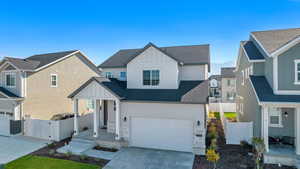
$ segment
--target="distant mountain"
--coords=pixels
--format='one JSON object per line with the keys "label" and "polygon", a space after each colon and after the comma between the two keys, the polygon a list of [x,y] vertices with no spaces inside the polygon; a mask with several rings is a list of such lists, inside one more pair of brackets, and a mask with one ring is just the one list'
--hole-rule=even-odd
{"label": "distant mountain", "polygon": [[211,63],[211,70],[210,75],[215,74],[220,74],[221,68],[224,67],[231,67],[235,66],[235,62],[233,61],[228,61],[230,62],[218,63]]}

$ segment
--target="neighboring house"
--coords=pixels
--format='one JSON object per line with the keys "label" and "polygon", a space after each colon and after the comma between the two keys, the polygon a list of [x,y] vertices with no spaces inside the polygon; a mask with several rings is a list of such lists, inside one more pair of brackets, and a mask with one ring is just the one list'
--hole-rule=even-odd
{"label": "neighboring house", "polygon": [[[82,99],[93,99],[95,107],[94,116],[94,129],[90,132],[98,144],[102,143],[107,146],[107,139],[104,144],[105,138],[110,132],[114,138],[111,142],[119,143],[122,142],[126,145],[140,147],[192,152],[199,154],[205,154],[206,115],[208,100],[208,74],[210,67],[210,58],[209,45],[180,46],[170,47],[158,47],[150,43],[143,48],[120,50],[104,62],[99,67],[106,77],[96,77],[92,78],[69,96],[74,102],[74,110],[76,114],[78,107],[77,102]],[[79,132],[78,119],[75,115],[75,137],[84,137],[85,132]]]}
{"label": "neighboring house", "polygon": [[210,102],[216,102],[220,101],[221,95],[222,97],[221,88],[221,75],[211,75],[209,78],[209,96]]}
{"label": "neighboring house", "polygon": [[[239,121],[252,121],[254,124],[253,132],[254,136],[263,138],[266,146],[266,150],[265,161],[272,163],[291,164],[295,163],[295,154],[300,155],[300,78],[300,29],[289,29],[251,32],[249,40],[240,42],[239,54],[236,68],[237,80],[237,109],[239,113]],[[281,138],[284,146],[278,147],[270,142],[275,138]],[[291,145],[286,145],[288,143]]]}
{"label": "neighboring house", "polygon": [[[1,61],[0,66],[0,117],[2,116],[8,117],[13,120],[20,120],[24,118],[30,118],[48,120],[54,115],[64,113],[72,113],[72,103],[68,98],[69,93],[73,91],[89,79],[100,74],[100,72],[97,68],[84,54],[77,50],[69,51],[53,53],[34,55],[24,59],[6,57]],[[84,112],[83,108],[80,112]]]}
{"label": "neighboring house", "polygon": [[236,92],[236,76],[234,71],[235,69],[235,67],[225,67],[221,68],[221,82],[222,102],[226,103],[227,102],[235,102]]}

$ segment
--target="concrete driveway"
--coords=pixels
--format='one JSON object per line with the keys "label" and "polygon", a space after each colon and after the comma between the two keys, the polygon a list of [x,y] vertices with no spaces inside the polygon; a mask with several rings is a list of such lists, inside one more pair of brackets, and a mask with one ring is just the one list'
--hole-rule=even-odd
{"label": "concrete driveway", "polygon": [[9,162],[19,158],[30,153],[35,151],[47,145],[48,141],[32,138],[24,136],[16,136],[8,137],[0,136],[0,164],[5,164]]}
{"label": "concrete driveway", "polygon": [[188,153],[171,151],[157,150],[152,149],[132,148],[122,148],[118,153],[103,169],[192,169],[193,166],[194,156],[192,153]]}

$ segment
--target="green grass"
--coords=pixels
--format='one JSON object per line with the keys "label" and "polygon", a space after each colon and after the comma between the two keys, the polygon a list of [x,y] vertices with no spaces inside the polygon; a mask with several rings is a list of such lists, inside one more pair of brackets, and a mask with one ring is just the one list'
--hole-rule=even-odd
{"label": "green grass", "polygon": [[11,162],[5,165],[5,169],[100,169],[100,167],[99,166],[81,163],[76,162],[67,160],[63,160],[59,159],[44,157],[28,155]]}
{"label": "green grass", "polygon": [[233,119],[234,117],[236,119],[237,118],[237,114],[234,112],[224,112],[224,116],[227,118]]}

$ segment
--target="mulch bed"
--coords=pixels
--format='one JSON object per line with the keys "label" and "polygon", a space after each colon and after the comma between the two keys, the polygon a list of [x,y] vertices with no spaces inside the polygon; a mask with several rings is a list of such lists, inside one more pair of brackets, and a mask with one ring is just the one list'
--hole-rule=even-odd
{"label": "mulch bed", "polygon": [[[218,138],[218,151],[220,154],[220,159],[217,164],[217,169],[254,169],[254,161],[253,157],[248,154],[252,151],[249,149],[243,147],[239,145],[226,145],[226,142],[221,122],[220,120],[212,119],[210,123],[215,123],[217,128],[219,137]],[[206,160],[205,156],[201,156],[197,155],[195,157],[193,169],[212,169],[214,165],[210,163]],[[294,167],[290,167],[286,166],[279,167],[278,165],[265,165],[264,169],[294,169]],[[207,138],[207,144],[207,148],[209,144],[209,141]]]}
{"label": "mulch bed", "polygon": [[112,152],[116,152],[119,150],[117,149],[111,148],[107,148],[99,146],[97,146],[92,149],[98,150]]}
{"label": "mulch bed", "polygon": [[49,144],[49,145],[36,151],[30,154],[32,155],[41,156],[59,159],[69,160],[82,163],[92,164],[97,165],[101,167],[105,166],[109,161],[107,160],[95,158],[84,156],[80,156],[68,153],[64,154],[56,152],[57,149],[64,146],[65,144],[70,142],[71,138],[70,138],[57,142],[52,143],[54,144]]}

